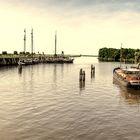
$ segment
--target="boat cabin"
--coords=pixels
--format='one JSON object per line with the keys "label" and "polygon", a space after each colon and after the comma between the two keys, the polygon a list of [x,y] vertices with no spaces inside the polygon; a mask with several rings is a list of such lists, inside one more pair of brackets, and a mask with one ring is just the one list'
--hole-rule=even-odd
{"label": "boat cabin", "polygon": [[129,68],[127,69],[122,69],[122,71],[126,74],[133,74],[140,75],[140,70],[138,69],[133,68]]}

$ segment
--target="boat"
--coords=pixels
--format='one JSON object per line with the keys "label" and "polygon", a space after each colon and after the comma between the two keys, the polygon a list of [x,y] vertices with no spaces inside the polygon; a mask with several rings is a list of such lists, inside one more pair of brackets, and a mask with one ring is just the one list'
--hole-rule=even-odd
{"label": "boat", "polygon": [[39,63],[39,59],[37,58],[29,58],[27,59],[21,59],[18,61],[18,65],[29,65],[38,64]]}
{"label": "boat", "polygon": [[120,67],[114,68],[113,73],[113,79],[114,79],[120,83],[122,85],[127,87],[131,87],[140,88],[140,64],[137,65],[139,66],[130,66],[128,69],[127,65],[124,69],[121,64],[121,63],[123,59],[122,58],[122,45],[121,43],[120,56]]}
{"label": "boat", "polygon": [[45,63],[62,63],[60,64],[67,63],[73,63],[74,59],[69,56],[65,56],[63,51],[62,50],[62,54],[57,54],[57,36],[55,32],[55,51],[54,55],[51,56],[46,58],[45,61]]}
{"label": "boat", "polygon": [[132,68],[134,67],[126,68],[128,67],[124,68],[122,68],[118,67],[114,69],[113,72],[113,78],[117,81],[122,85],[128,87],[140,88],[140,69],[136,67]]}
{"label": "boat", "polygon": [[[18,65],[22,66],[20,65],[29,65],[38,64],[40,62],[39,58],[33,57],[33,28],[31,31],[31,51],[32,57],[28,57],[22,58],[19,59],[18,64]],[[24,54],[26,51],[26,29],[24,29]]]}
{"label": "boat", "polygon": [[74,59],[69,57],[65,57],[59,56],[61,57],[54,56],[52,57],[50,57],[46,58],[45,62],[48,63],[62,63],[60,64],[67,63],[73,63]]}
{"label": "boat", "polygon": [[32,59],[22,59],[18,61],[18,65],[32,65],[33,63]]}
{"label": "boat", "polygon": [[24,61],[20,60],[18,61],[18,65],[25,65]]}

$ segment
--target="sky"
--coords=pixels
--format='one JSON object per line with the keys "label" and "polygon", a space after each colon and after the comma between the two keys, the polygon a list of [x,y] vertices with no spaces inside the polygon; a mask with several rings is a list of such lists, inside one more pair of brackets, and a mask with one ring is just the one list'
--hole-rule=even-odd
{"label": "sky", "polygon": [[140,48],[140,0],[23,0],[0,0],[0,52],[5,51],[12,53],[16,50],[17,52],[23,51],[24,45],[23,39],[24,35],[24,29],[26,29],[27,35],[26,51],[31,52],[31,30],[33,27],[34,33],[34,52],[45,52],[46,54],[50,54],[54,53],[55,37],[55,33],[57,30],[57,53],[61,53],[62,50],[66,54],[85,54],[94,55],[98,54],[99,49],[103,47],[116,48],[120,48],[122,43],[124,48]]}

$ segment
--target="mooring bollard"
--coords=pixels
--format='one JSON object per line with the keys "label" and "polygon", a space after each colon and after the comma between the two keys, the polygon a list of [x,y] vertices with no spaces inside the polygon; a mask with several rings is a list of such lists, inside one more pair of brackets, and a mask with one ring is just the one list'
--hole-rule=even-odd
{"label": "mooring bollard", "polygon": [[84,89],[85,87],[85,71],[81,70],[83,69],[81,67],[79,74],[79,86],[80,90]]}
{"label": "mooring bollard", "polygon": [[83,71],[81,67],[79,74],[79,81],[83,81],[82,80]]}
{"label": "mooring bollard", "polygon": [[91,65],[91,76],[92,78],[95,74],[95,66]]}
{"label": "mooring bollard", "polygon": [[91,73],[95,72],[95,66],[91,65]]}
{"label": "mooring bollard", "polygon": [[91,66],[91,73],[93,68],[93,63]]}
{"label": "mooring bollard", "polygon": [[85,83],[85,71],[83,71],[83,80]]}

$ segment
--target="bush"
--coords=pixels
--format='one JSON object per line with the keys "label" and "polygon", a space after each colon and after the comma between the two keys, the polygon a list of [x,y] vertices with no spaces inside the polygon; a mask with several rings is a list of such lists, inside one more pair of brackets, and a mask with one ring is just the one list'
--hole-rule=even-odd
{"label": "bush", "polygon": [[3,56],[4,55],[7,55],[7,51],[2,51]]}
{"label": "bush", "polygon": [[100,61],[120,61],[120,52],[122,52],[122,59],[125,60],[125,59],[130,61],[134,61],[135,53],[136,50],[134,49],[129,48],[127,49],[128,48],[123,48],[120,50],[121,49],[111,48],[107,48],[106,47],[99,49],[99,51],[98,56]]}
{"label": "bush", "polygon": [[22,55],[26,53],[24,52],[20,52],[21,53],[18,53]]}
{"label": "bush", "polygon": [[30,52],[27,52],[24,54],[29,55],[30,55]]}
{"label": "bush", "polygon": [[14,51],[14,55],[18,55],[18,52],[16,51]]}

